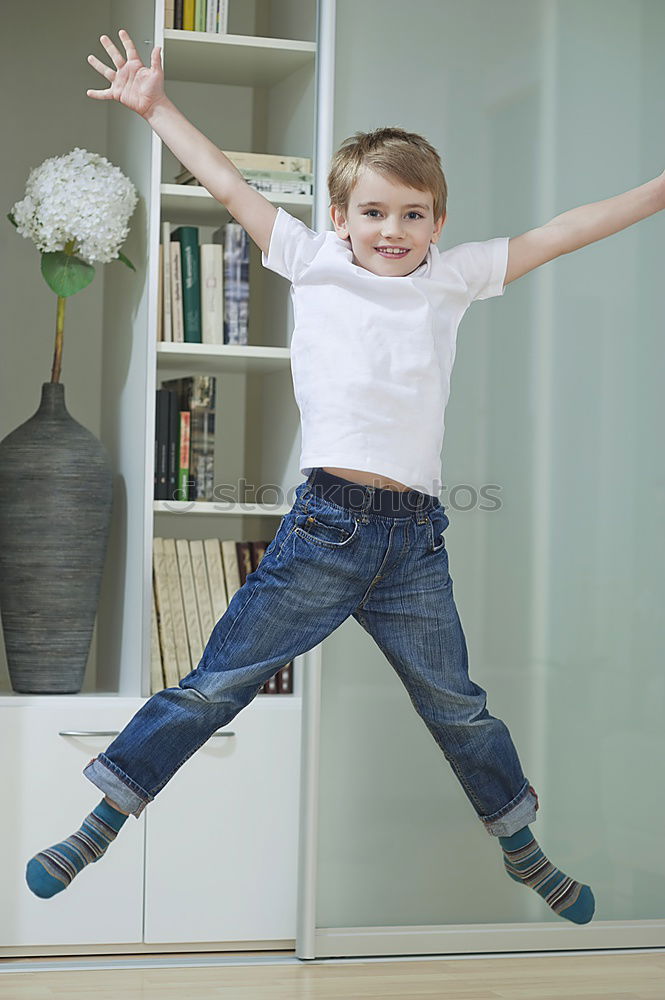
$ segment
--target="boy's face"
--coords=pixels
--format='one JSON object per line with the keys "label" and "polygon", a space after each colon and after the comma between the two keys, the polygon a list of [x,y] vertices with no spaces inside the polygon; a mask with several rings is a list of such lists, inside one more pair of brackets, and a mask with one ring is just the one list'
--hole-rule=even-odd
{"label": "boy's face", "polygon": [[[404,186],[401,182],[390,179],[369,168],[365,168],[351,193],[347,214],[336,206],[331,206],[330,212],[336,233],[341,239],[350,240],[355,264],[381,276],[406,276],[418,268],[425,260],[430,244],[438,242],[446,215],[435,221],[433,215],[433,193]],[[382,253],[381,248],[399,248],[407,252],[396,254]]]}

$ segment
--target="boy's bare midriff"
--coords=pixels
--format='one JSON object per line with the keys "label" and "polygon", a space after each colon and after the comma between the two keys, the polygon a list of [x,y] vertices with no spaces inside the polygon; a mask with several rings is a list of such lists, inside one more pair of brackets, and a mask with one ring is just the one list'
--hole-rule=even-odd
{"label": "boy's bare midriff", "polygon": [[365,485],[381,488],[386,488],[405,491],[411,488],[402,483],[380,475],[360,470],[328,467],[322,467],[329,473]]}

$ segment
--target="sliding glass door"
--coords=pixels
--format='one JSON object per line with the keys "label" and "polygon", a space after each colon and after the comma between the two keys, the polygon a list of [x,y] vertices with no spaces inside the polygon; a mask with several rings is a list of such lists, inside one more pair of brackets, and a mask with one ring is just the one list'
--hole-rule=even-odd
{"label": "sliding glass door", "polygon": [[[665,604],[665,481],[662,434],[665,423],[665,310],[662,297],[665,213],[550,263],[509,285],[503,297],[473,303],[460,325],[442,461],[450,570],[469,650],[470,676],[488,691],[488,709],[507,723],[541,806],[532,830],[553,862],[594,889],[597,905],[594,921],[582,929],[556,916],[539,897],[506,878],[499,844],[484,829],[389,663],[353,618],[344,623],[322,646],[317,734],[319,757],[314,795],[313,933],[300,948],[302,957],[665,945],[665,861],[663,608]],[[421,0],[336,0],[333,148],[354,132],[392,124],[426,135],[440,151],[449,188],[448,218],[438,247],[521,234],[576,206],[610,197],[650,180],[665,168],[665,63],[665,4],[646,0]],[[499,505],[486,504],[481,491],[489,486]]]}

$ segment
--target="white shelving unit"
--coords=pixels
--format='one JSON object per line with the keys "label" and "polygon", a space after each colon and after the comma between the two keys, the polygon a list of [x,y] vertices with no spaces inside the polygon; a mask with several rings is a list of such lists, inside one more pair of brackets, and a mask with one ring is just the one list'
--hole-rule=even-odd
{"label": "white shelving unit", "polygon": [[[80,773],[88,760],[101,751],[150,696],[150,642],[153,536],[271,539],[291,505],[292,493],[299,481],[299,421],[291,383],[289,345],[292,321],[288,282],[261,267],[260,252],[253,244],[250,262],[250,325],[248,346],[157,343],[160,222],[218,227],[231,217],[203,188],[174,185],[161,142],[139,117],[108,105],[108,140],[105,155],[132,179],[140,196],[125,249],[138,271],[109,267],[104,270],[104,325],[102,334],[101,437],[109,450],[114,470],[114,513],[96,628],[94,689],[72,696],[1,694],[0,704],[3,759],[21,760],[10,789],[16,822],[3,825],[0,841],[6,861],[1,881],[4,915],[0,925],[0,956],[71,953],[81,949],[149,950],[293,948],[296,940],[301,771],[302,679],[309,653],[294,660],[294,695],[259,695],[228,728],[235,738],[212,740],[198,751],[136,823],[132,818],[123,832],[124,847],[104,859],[108,884],[127,881],[121,902],[93,934],[82,918],[81,893],[100,891],[93,871],[51,903],[52,920],[24,884],[23,874],[29,854],[59,839],[94,806],[94,789]],[[229,140],[222,148],[314,156],[316,42],[278,38],[281,14],[315,32],[317,0],[231,1],[230,20],[247,31],[226,36],[164,30],[160,0],[110,0],[110,22],[100,23],[99,32],[126,27],[146,60],[154,43],[163,46],[166,81],[193,84],[202,104],[195,124],[208,134],[228,128]],[[201,373],[217,375],[215,481],[276,488],[280,496],[270,504],[244,500],[241,488],[231,503],[174,503],[153,500],[155,391],[163,379]],[[190,848],[193,828],[217,854],[215,877],[187,883],[177,904],[160,896],[175,853]],[[233,106],[225,87],[251,89],[249,119],[210,113],[209,107]],[[270,199],[312,226],[314,198],[284,196]],[[51,825],[37,822],[34,803],[46,801],[53,800]],[[24,746],[31,733],[35,733],[34,757]]]}

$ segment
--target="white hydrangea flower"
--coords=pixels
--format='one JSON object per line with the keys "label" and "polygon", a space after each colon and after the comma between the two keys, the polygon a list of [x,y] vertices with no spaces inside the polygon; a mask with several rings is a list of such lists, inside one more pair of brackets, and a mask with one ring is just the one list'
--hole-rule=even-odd
{"label": "white hydrangea flower", "polygon": [[128,221],[134,211],[138,198],[134,185],[120,170],[101,155],[76,147],[73,151],[62,156],[49,158],[29,173],[24,199],[13,206],[12,213],[19,233],[32,240],[41,252],[62,251],[70,241],[75,240],[74,255],[91,264],[97,261],[106,263],[118,258],[119,250],[129,231]]}

